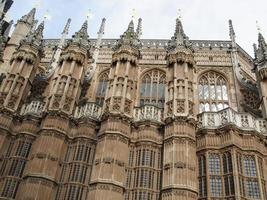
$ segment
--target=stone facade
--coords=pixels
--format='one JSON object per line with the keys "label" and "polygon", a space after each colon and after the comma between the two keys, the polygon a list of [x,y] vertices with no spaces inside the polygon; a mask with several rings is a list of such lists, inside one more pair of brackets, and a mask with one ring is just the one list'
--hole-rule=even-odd
{"label": "stone facade", "polygon": [[215,200],[219,199],[236,200],[266,199],[267,163],[267,132],[266,123],[267,109],[266,92],[267,46],[263,37],[259,33],[259,45],[255,47],[255,60],[236,43],[234,29],[230,20],[230,40],[222,41],[213,41],[189,40],[185,33],[180,19],[176,20],[175,33],[170,40],[140,39],[142,31],[141,18],[135,31],[133,20],[119,39],[103,39],[105,18],[102,22],[97,39],[89,39],[86,21],[70,40],[66,38],[70,24],[69,19],[60,39],[43,39],[44,21],[35,29],[35,8],[19,20],[13,33],[9,39],[2,42],[2,50],[0,89],[0,199],[25,199],[130,200]]}

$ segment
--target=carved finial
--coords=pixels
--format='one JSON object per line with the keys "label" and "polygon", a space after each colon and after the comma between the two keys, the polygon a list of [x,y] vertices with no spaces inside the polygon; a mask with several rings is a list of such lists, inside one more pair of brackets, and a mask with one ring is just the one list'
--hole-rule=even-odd
{"label": "carved finial", "polygon": [[236,39],[235,32],[233,26],[232,20],[231,19],[227,22],[229,22],[229,35],[232,42],[232,47],[235,48],[236,46],[236,42],[235,37]]}
{"label": "carved finial", "polygon": [[256,52],[255,54],[257,55],[255,56],[256,58],[259,62],[262,61],[267,61],[267,45],[263,36],[259,31],[258,36],[258,49],[254,47],[254,52]]}
{"label": "carved finial", "polygon": [[86,15],[86,17],[88,21],[92,19],[93,18],[93,14],[91,10],[92,9],[89,9]]}
{"label": "carved finial", "polygon": [[33,8],[37,8],[41,7],[41,0],[35,0],[33,3]]}
{"label": "carved finial", "polygon": [[180,9],[178,9],[178,19],[182,20],[182,10]]}
{"label": "carved finial", "polygon": [[22,21],[27,23],[31,25],[33,25],[33,24],[35,20],[36,8],[33,8],[28,14],[23,16],[19,21]]}
{"label": "carved finial", "polygon": [[67,21],[67,22],[62,33],[63,34],[68,34],[68,33],[70,26],[71,20],[70,17]]}
{"label": "carved finial", "polygon": [[100,28],[97,34],[104,34],[105,25],[106,19],[104,18],[103,17]]}
{"label": "carved finial", "polygon": [[127,32],[133,33],[134,31],[134,24],[133,20],[131,20],[128,26]]}
{"label": "carved finial", "polygon": [[85,20],[85,21],[82,26],[80,30],[74,34],[76,35],[73,36],[72,42],[77,43],[87,48],[89,48],[89,38],[87,30],[88,28],[88,20]]}
{"label": "carved finial", "polygon": [[43,35],[44,25],[44,21],[42,21],[34,32],[30,32],[22,42],[22,43],[26,42],[24,43],[29,43],[33,45],[36,45],[38,47],[42,47]]}
{"label": "carved finial", "polygon": [[259,48],[265,48],[267,46],[264,38],[262,34],[259,32],[258,36]]}
{"label": "carved finial", "polygon": [[140,18],[138,19],[138,23],[137,27],[136,32],[138,36],[138,38],[140,38],[142,34],[142,18]]}
{"label": "carved finial", "polygon": [[36,29],[38,24],[38,20],[34,20],[34,23],[33,23],[31,32],[34,32]]}
{"label": "carved finial", "polygon": [[188,38],[184,32],[182,23],[180,19],[181,17],[177,16],[179,17],[176,20],[176,25],[174,35],[171,39],[171,40],[168,45],[168,50],[174,50],[174,49],[187,47],[191,48],[191,43],[190,43]]}
{"label": "carved finial", "polygon": [[131,16],[131,20],[134,21],[136,14],[136,9],[132,9]]}
{"label": "carved finial", "polygon": [[256,21],[256,26],[258,33],[261,33],[261,28],[258,21]]}
{"label": "carved finial", "polygon": [[181,45],[185,43],[184,42],[186,36],[183,29],[182,23],[179,17],[176,19],[176,26],[174,36],[176,40],[177,44]]}
{"label": "carved finial", "polygon": [[134,29],[134,24],[133,20],[131,20],[126,31],[121,35],[120,39],[117,44],[116,46],[115,44],[114,50],[116,50],[120,48],[121,46],[126,45],[130,46],[136,49],[138,49],[142,46],[137,34]]}
{"label": "carved finial", "polygon": [[229,34],[232,40],[233,37],[235,37],[235,32],[233,26],[231,18],[229,21]]}
{"label": "carved finial", "polygon": [[46,10],[46,11],[43,17],[44,21],[49,21],[53,18],[52,17],[49,12],[49,10]]}

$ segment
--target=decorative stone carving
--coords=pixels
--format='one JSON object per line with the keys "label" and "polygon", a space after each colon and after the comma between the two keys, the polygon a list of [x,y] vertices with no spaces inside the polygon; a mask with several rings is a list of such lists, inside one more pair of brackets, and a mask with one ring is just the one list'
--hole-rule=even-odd
{"label": "decorative stone carving", "polygon": [[22,107],[20,114],[23,115],[32,115],[37,117],[41,117],[44,109],[44,103],[39,101],[32,101],[32,102],[28,104],[24,104]]}
{"label": "decorative stone carving", "polygon": [[101,113],[102,108],[96,104],[94,103],[88,102],[83,106],[77,107],[75,113],[74,117],[79,119],[80,118],[89,118],[97,120],[101,120],[100,119],[102,112]]}
{"label": "decorative stone carving", "polygon": [[148,120],[149,121],[153,121],[162,123],[163,121],[163,109],[161,109],[155,106],[151,105],[145,105],[139,108],[135,108],[134,111],[134,117],[135,115],[134,121],[144,121]]}
{"label": "decorative stone carving", "polygon": [[239,113],[230,108],[227,108],[217,112],[204,112],[198,115],[199,124],[200,128],[217,128],[221,126],[232,124],[233,124],[240,128],[240,129],[247,130],[253,130],[265,135],[267,134],[266,131],[266,120],[259,118],[258,119],[248,113]]}

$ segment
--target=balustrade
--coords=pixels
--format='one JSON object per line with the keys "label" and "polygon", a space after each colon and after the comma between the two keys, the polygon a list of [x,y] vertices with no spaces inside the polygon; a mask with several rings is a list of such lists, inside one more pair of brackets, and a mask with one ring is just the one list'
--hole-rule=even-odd
{"label": "balustrade", "polygon": [[40,101],[33,101],[28,104],[25,104],[22,106],[21,113],[19,114],[24,115],[31,115],[39,117],[41,117],[44,109],[44,103]]}
{"label": "balustrade", "polygon": [[158,122],[162,123],[163,121],[163,110],[155,106],[151,105],[143,105],[145,106],[139,107],[134,109],[134,121],[142,121],[149,120]]}
{"label": "balustrade", "polygon": [[255,130],[261,133],[265,134],[267,129],[266,128],[266,120],[260,118],[256,118],[250,114],[248,113],[239,113],[230,108],[227,108],[217,112],[204,112],[198,115],[199,127],[202,128],[217,128],[217,127],[229,124],[234,124],[240,128],[246,130]]}

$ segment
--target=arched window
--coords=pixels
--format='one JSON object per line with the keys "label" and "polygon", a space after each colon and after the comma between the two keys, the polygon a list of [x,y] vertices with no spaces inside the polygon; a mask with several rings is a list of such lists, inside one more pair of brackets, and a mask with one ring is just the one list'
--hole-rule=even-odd
{"label": "arched window", "polygon": [[105,96],[108,84],[108,73],[107,71],[105,72],[100,75],[97,89],[96,96],[96,103],[101,106],[103,105],[105,98]]}
{"label": "arched window", "polygon": [[164,107],[165,97],[165,92],[166,74],[159,70],[153,70],[148,72],[143,76],[141,84],[140,97],[140,106],[148,104],[158,106],[159,108],[163,108]]}
{"label": "arched window", "polygon": [[211,71],[209,71],[202,75],[199,80],[198,84],[199,100],[199,110],[200,112],[207,111],[218,111],[223,109],[229,107],[228,96],[227,83],[224,77],[218,73]]}

